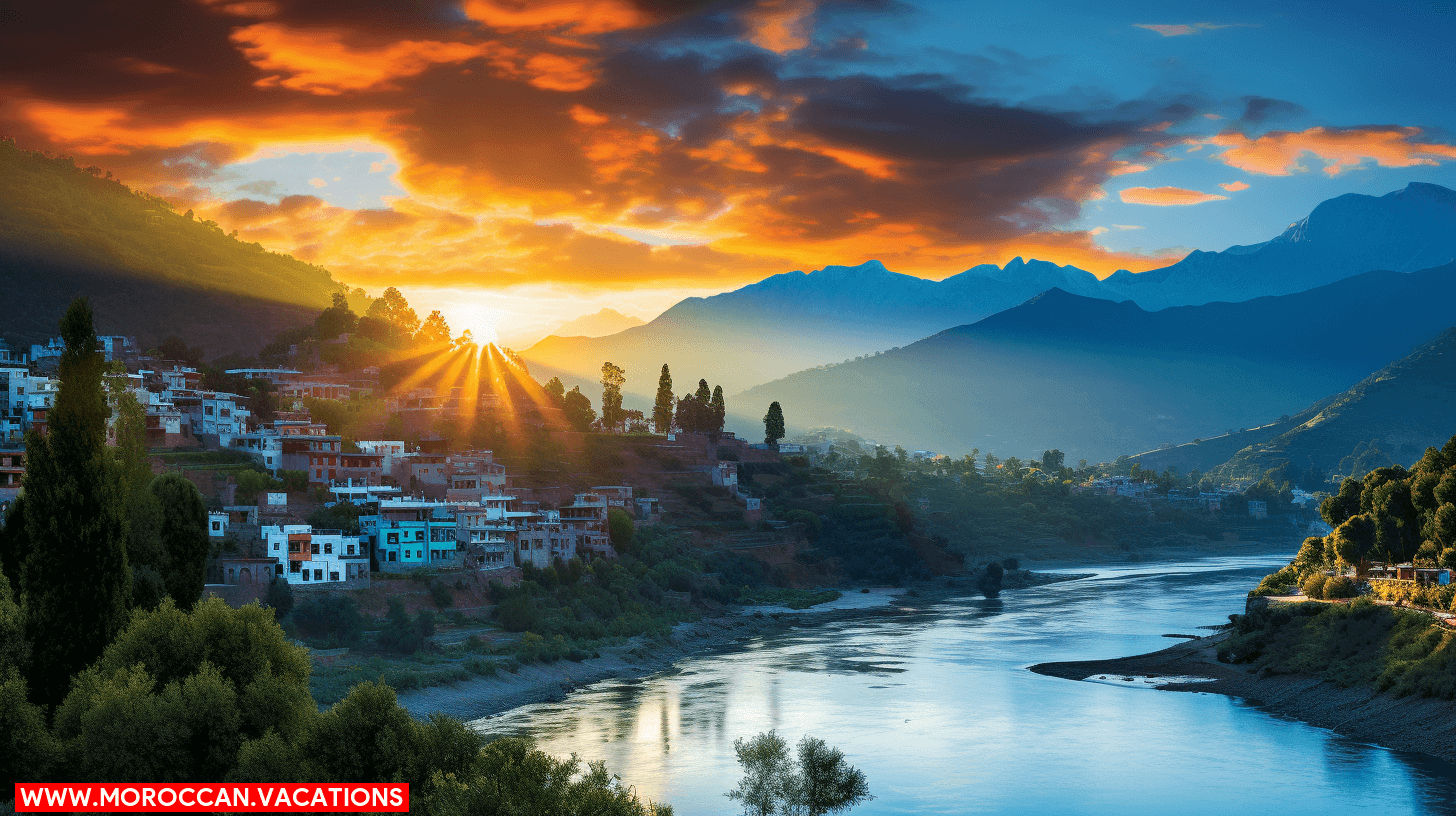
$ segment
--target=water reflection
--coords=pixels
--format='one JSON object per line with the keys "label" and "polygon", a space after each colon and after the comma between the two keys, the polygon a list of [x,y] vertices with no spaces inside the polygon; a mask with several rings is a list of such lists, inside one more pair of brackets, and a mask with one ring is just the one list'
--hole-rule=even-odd
{"label": "water reflection", "polygon": [[1043,660],[1090,659],[1151,651],[1169,645],[1162,633],[1190,632],[1240,609],[1249,583],[1278,563],[1277,559],[1231,559],[1215,562],[1103,571],[1091,579],[986,598],[968,597],[932,604],[910,599],[879,614],[750,640],[743,648],[686,660],[674,671],[639,682],[608,681],[577,692],[563,703],[529,707],[475,724],[490,734],[529,734],[551,753],[602,760],[645,795],[672,803],[679,814],[733,814],[724,792],[736,782],[733,739],[773,728],[793,740],[809,732],[841,748],[864,770],[878,799],[855,813],[1289,814],[1314,812],[1419,814],[1456,812],[1456,770],[1442,763],[1365,746],[1220,696],[1131,690],[1032,675],[1023,667]]}

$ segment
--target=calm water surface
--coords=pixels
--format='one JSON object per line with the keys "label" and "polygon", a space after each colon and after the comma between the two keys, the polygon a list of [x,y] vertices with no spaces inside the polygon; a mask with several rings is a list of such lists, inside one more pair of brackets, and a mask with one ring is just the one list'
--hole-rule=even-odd
{"label": "calm water surface", "polygon": [[1118,657],[1170,646],[1163,633],[1193,633],[1242,609],[1244,594],[1257,578],[1288,561],[1285,556],[1097,569],[1096,578],[1006,593],[999,600],[965,597],[932,603],[906,598],[875,615],[746,640],[735,649],[684,660],[675,671],[635,682],[607,681],[577,692],[561,703],[525,707],[474,724],[490,735],[529,735],[550,753],[601,760],[646,797],[671,803],[680,816],[735,813],[724,794],[739,778],[733,740],[773,728],[793,741],[808,733],[839,747],[866,774],[876,800],[852,811],[856,814],[943,813],[1078,814],[1456,814],[1456,766],[1360,744],[1223,696],[1131,689],[1038,676],[1024,669],[1038,662]]}

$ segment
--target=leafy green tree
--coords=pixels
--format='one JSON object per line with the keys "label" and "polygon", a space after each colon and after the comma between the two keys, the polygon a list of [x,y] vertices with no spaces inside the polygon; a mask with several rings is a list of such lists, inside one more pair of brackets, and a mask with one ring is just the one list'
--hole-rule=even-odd
{"label": "leafy green tree", "polygon": [[1065,458],[1065,454],[1058,449],[1044,451],[1041,462],[1042,470],[1047,473],[1055,475],[1060,473],[1064,466]]}
{"label": "leafy green tree", "polygon": [[689,433],[697,433],[702,431],[704,423],[705,406],[697,400],[696,395],[688,394],[677,401],[675,423],[681,431]]}
{"label": "leafy green tree", "polygon": [[112,781],[221,780],[235,764],[243,742],[273,732],[291,740],[306,731],[316,709],[308,689],[309,662],[306,651],[289,643],[270,612],[253,605],[234,610],[215,597],[184,613],[168,598],[153,612],[138,612],[96,663],[79,674],[55,716],[56,735],[73,748],[76,775],[83,780]]}
{"label": "leafy green tree", "polygon": [[566,421],[576,430],[582,432],[589,431],[596,419],[596,412],[592,409],[590,399],[582,394],[577,386],[565,394],[563,404],[563,409]]}
{"label": "leafy green tree", "polygon": [[675,403],[672,387],[672,380],[668,365],[664,364],[661,371],[659,382],[654,403],[652,418],[654,431],[659,434],[666,434],[672,430],[673,424]]}
{"label": "leafy green tree", "polygon": [[170,335],[159,344],[156,350],[156,356],[163,360],[176,361],[197,368],[202,366],[203,350],[199,347],[188,347],[183,339],[175,335]]}
{"label": "leafy green tree", "polygon": [[457,784],[440,786],[430,793],[431,811],[440,816],[473,816],[477,814],[595,814],[601,816],[672,816],[672,807],[639,800],[631,788],[624,786],[600,762],[588,763],[584,772],[578,758],[558,759],[533,748],[528,741],[518,738],[503,738],[492,741],[481,750],[470,774],[457,774]]}
{"label": "leafy green tree", "polygon": [[790,759],[787,743],[772,730],[747,740],[737,739],[734,745],[738,760],[745,773],[736,788],[725,795],[742,804],[745,816],[771,816],[776,813],[791,816],[822,816],[843,811],[872,798],[863,773],[847,763],[842,752],[811,736],[806,736],[798,743],[796,759]]}
{"label": "leafy green tree", "polygon": [[776,447],[779,440],[785,436],[785,423],[783,413],[779,403],[775,400],[770,405],[763,420],[765,431],[765,443]]}
{"label": "leafy green tree", "polygon": [[1332,527],[1338,527],[1352,516],[1360,513],[1360,496],[1362,488],[1361,482],[1348,477],[1342,481],[1338,493],[1325,499],[1321,504],[1320,509],[1321,515],[1325,522]]}
{"label": "leafy green tree", "polygon": [[564,407],[565,388],[564,385],[558,377],[552,377],[543,387],[544,391],[554,402],[559,407]]}
{"label": "leafy green tree", "polygon": [[156,565],[163,576],[169,593],[180,607],[189,608],[200,598],[205,580],[206,562],[209,546],[206,506],[196,486],[180,474],[171,473],[156,477],[151,487],[160,511],[159,537],[165,556],[164,562]]}
{"label": "leafy green tree", "polygon": [[1349,518],[1332,532],[1332,539],[1339,558],[1346,564],[1354,566],[1359,574],[1363,574],[1369,557],[1377,544],[1377,526],[1374,519],[1365,514],[1358,514]]}
{"label": "leafy green tree", "polygon": [[424,346],[445,345],[450,343],[452,339],[451,329],[439,310],[433,310],[427,317],[414,335],[415,345]]}
{"label": "leafy green tree", "polygon": [[406,342],[413,337],[420,326],[420,321],[415,311],[411,308],[403,295],[394,287],[388,287],[382,295],[371,303],[367,316],[384,324],[387,328],[389,338],[397,343]]}
{"label": "leafy green tree", "polygon": [[864,774],[846,762],[841,750],[829,746],[823,741],[806,735],[797,746],[798,777],[791,800],[791,811],[809,816],[822,816],[829,813],[837,813],[874,798],[869,792]]}
{"label": "leafy green tree", "polygon": [[60,388],[49,416],[49,433],[45,436],[33,430],[27,436],[25,527],[19,585],[26,612],[26,636],[33,649],[29,678],[30,693],[48,704],[59,702],[74,674],[97,658],[126,622],[132,579],[126,553],[124,503],[111,455],[105,448],[105,425],[109,412],[102,386],[103,363],[87,299],[74,300],[61,321],[61,333],[66,345],[60,361]]}
{"label": "leafy green tree", "polygon": [[608,530],[611,543],[618,554],[627,554],[632,552],[634,541],[635,525],[630,515],[621,509],[614,508],[609,510],[608,517]]}
{"label": "leafy green tree", "polygon": [[603,363],[601,370],[601,383],[603,390],[601,405],[601,420],[605,430],[616,432],[624,419],[622,405],[622,389],[625,382],[625,370],[608,361]]}
{"label": "leafy green tree", "polygon": [[332,340],[345,333],[352,333],[357,329],[358,318],[349,305],[347,297],[343,292],[335,292],[332,296],[332,305],[321,311],[315,321],[314,337],[321,340]]}
{"label": "leafy green tree", "polygon": [[0,806],[13,795],[13,783],[54,778],[54,770],[60,759],[60,748],[47,727],[45,713],[41,707],[30,702],[26,682],[18,669],[0,669],[0,786]]}
{"label": "leafy green tree", "polygon": [[793,772],[787,742],[772,730],[749,739],[735,739],[734,748],[738,763],[745,773],[736,788],[726,794],[728,798],[742,804],[744,816],[773,816],[781,811],[792,790]]}

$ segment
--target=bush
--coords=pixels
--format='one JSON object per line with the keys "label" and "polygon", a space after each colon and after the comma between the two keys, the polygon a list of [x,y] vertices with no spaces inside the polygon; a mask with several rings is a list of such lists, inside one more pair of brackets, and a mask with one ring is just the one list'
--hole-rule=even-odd
{"label": "bush", "polygon": [[364,629],[364,621],[353,598],[340,595],[325,595],[320,597],[310,597],[299,604],[292,614],[293,623],[303,635],[318,641],[322,641],[331,646],[344,646],[357,644]]}
{"label": "bush", "polygon": [[1356,597],[1359,593],[1357,587],[1351,579],[1345,576],[1337,576],[1325,582],[1323,589],[1325,599],[1340,599]]}
{"label": "bush", "polygon": [[266,606],[274,610],[275,618],[280,620],[288,616],[294,607],[294,600],[291,587],[285,579],[276,575],[270,582],[265,602]]}
{"label": "bush", "polygon": [[414,654],[424,645],[425,639],[434,634],[434,616],[426,609],[415,620],[411,619],[398,598],[390,598],[389,603],[389,611],[385,625],[378,635],[378,641],[381,647],[406,654]]}
{"label": "bush", "polygon": [[1327,581],[1327,576],[1320,574],[1314,574],[1305,580],[1301,587],[1303,594],[1309,598],[1318,599],[1325,599],[1325,588]]}
{"label": "bush", "polygon": [[496,662],[482,659],[477,657],[472,657],[463,662],[466,670],[473,674],[483,677],[494,677],[498,672],[498,667]]}
{"label": "bush", "polygon": [[438,608],[443,609],[450,608],[453,604],[453,596],[449,588],[443,583],[439,581],[435,581],[430,586],[430,593],[433,601]]}

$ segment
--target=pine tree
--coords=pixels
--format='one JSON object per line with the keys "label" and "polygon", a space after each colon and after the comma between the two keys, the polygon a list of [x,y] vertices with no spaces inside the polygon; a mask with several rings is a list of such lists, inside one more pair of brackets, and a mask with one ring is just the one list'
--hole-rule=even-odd
{"label": "pine tree", "polygon": [[712,391],[710,406],[711,417],[710,422],[710,432],[716,436],[722,432],[726,416],[726,408],[721,385],[716,385]]}
{"label": "pine tree", "polygon": [[652,415],[655,433],[665,434],[672,431],[675,402],[672,389],[672,380],[668,365],[663,364]]}
{"label": "pine tree", "polygon": [[768,411],[763,420],[765,429],[765,443],[776,447],[779,440],[785,436],[785,425],[782,410],[778,402],[774,400],[769,407]]}
{"label": "pine tree", "polygon": [[112,458],[105,448],[108,409],[102,385],[103,362],[88,301],[83,298],[72,302],[60,324],[65,347],[60,363],[60,388],[49,416],[49,435],[31,431],[27,437],[27,457],[24,558],[20,571],[27,640],[33,645],[29,692],[43,703],[57,704],[69,689],[70,677],[95,660],[126,622],[132,578],[126,555],[124,502]]}

